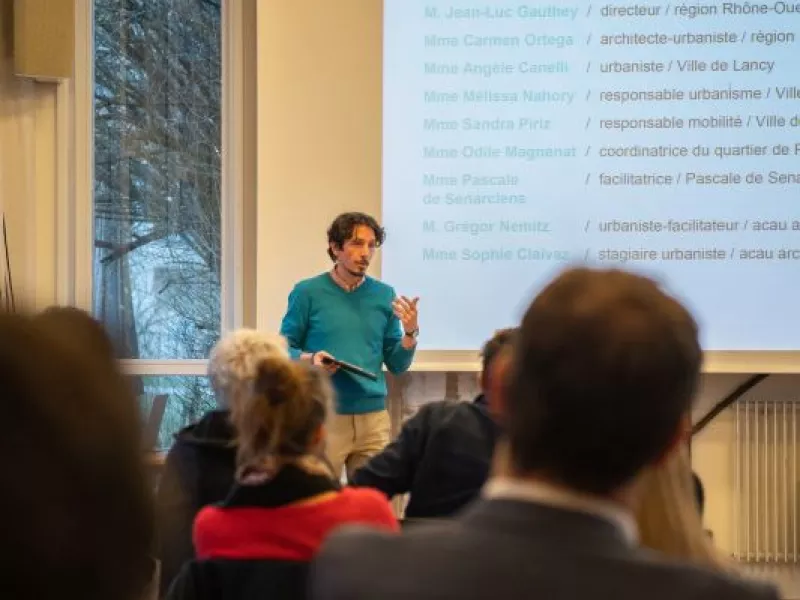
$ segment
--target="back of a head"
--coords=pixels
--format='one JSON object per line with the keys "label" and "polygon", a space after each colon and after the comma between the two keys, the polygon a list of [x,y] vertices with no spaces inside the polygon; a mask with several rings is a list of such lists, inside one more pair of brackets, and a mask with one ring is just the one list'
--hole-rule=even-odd
{"label": "back of a head", "polygon": [[536,297],[525,314],[515,345],[515,354],[507,391],[508,431],[513,469],[521,473],[534,473],[579,492],[606,495],[631,481],[647,465],[658,459],[677,438],[682,422],[690,408],[698,380],[701,358],[697,327],[688,311],[650,279],[617,270],[597,270],[577,268],[563,272]]}
{"label": "back of a head", "polygon": [[77,345],[84,351],[91,351],[94,355],[103,359],[111,360],[115,359],[115,349],[102,324],[85,311],[74,307],[66,306],[51,306],[36,317],[52,332],[58,332],[59,337],[66,342]]}
{"label": "back of a head", "polygon": [[5,555],[3,588],[6,596],[17,599],[79,597],[88,600],[114,598],[125,600],[139,596],[152,576],[153,513],[140,447],[140,430],[134,400],[121,374],[99,369],[98,362],[87,348],[84,352],[63,330],[24,316],[0,315],[0,392],[6,429],[0,440],[0,469],[7,484],[0,496],[0,512],[8,517],[3,527],[3,544],[11,550]]}
{"label": "back of a head", "polygon": [[492,337],[485,342],[481,350],[481,359],[482,363],[481,368],[483,373],[487,373],[490,371],[492,364],[499,355],[509,350],[512,346],[518,331],[518,328],[503,328],[495,331]]}
{"label": "back of a head", "polygon": [[208,372],[218,404],[222,407],[231,409],[249,397],[259,368],[263,361],[273,357],[288,358],[288,346],[285,338],[277,334],[264,332],[252,329],[243,328],[231,332],[222,337],[210,352]]}
{"label": "back of a head", "polygon": [[323,371],[303,362],[296,362],[279,355],[272,355],[262,359],[251,383],[250,390],[231,410],[231,420],[237,433],[238,449],[237,461],[240,472],[252,467],[260,469],[275,470],[285,463],[315,455],[315,437],[325,421],[328,407],[332,400],[333,392],[328,376]]}
{"label": "back of a head", "polygon": [[511,359],[513,345],[518,333],[518,328],[506,328],[495,331],[494,335],[483,345],[481,352],[481,369],[479,381],[480,387],[488,402],[488,409],[492,418],[499,423],[504,420],[503,409],[499,399],[503,396],[502,391],[506,378],[505,374]]}

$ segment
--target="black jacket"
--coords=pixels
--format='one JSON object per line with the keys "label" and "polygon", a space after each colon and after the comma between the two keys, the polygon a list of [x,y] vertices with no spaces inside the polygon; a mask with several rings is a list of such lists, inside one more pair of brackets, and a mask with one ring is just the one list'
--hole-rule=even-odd
{"label": "black jacket", "polygon": [[186,564],[169,591],[168,600],[305,600],[307,593],[309,563],[302,562],[252,560],[208,560],[204,561],[193,561]]}
{"label": "black jacket", "polygon": [[[207,558],[188,561],[172,582],[166,600],[305,600],[309,563],[304,560],[285,560],[269,558],[275,552],[283,554],[293,544],[287,541],[286,533],[298,527],[302,529],[304,520],[300,519],[296,527],[290,522],[284,521],[286,528],[272,539],[264,539],[264,527],[259,527],[260,512],[270,512],[318,495],[339,490],[339,484],[327,476],[310,474],[295,466],[287,465],[268,481],[257,485],[234,485],[224,501],[217,508],[226,512],[236,512],[246,508],[250,513],[245,517],[252,528],[243,531],[239,526],[232,529],[242,536],[237,550],[238,558],[223,558],[229,549],[230,523],[229,517],[210,525],[207,519],[204,525],[206,529],[226,528],[220,535],[212,535],[205,545],[199,544],[200,553]],[[220,537],[224,538],[222,551],[213,547]],[[301,535],[297,538],[296,551],[305,546]],[[308,531],[313,539],[319,531]]]}
{"label": "black jacket", "polygon": [[353,475],[352,485],[372,487],[385,493],[390,497],[410,491],[410,499],[406,511],[406,518],[439,518],[451,516],[477,497],[488,476],[492,457],[499,430],[488,413],[485,397],[481,394],[473,402],[441,401],[427,404],[405,423],[398,437]]}
{"label": "black jacket", "polygon": [[234,433],[229,423],[227,411],[213,411],[206,414],[200,421],[180,431],[176,436],[175,442],[168,454],[157,497],[159,528],[159,558],[161,562],[161,579],[160,587],[162,596],[185,562],[193,559],[192,528],[194,519],[198,511],[206,505],[220,502],[226,498],[234,482],[236,449],[234,445]]}

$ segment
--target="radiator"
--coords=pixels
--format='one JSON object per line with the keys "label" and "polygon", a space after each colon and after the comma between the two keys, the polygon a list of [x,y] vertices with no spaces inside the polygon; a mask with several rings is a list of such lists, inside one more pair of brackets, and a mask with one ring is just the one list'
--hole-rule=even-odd
{"label": "radiator", "polygon": [[734,522],[734,558],[746,563],[769,564],[798,564],[798,422],[800,411],[796,402],[748,400],[736,404],[734,410],[735,445],[734,452],[734,495],[733,500]]}

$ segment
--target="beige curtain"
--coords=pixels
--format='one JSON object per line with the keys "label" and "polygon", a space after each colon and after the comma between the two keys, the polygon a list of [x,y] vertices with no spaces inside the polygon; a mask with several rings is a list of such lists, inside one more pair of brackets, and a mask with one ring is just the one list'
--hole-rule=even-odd
{"label": "beige curtain", "polygon": [[[56,84],[36,82],[13,75],[13,59],[0,53],[0,213],[6,217],[9,254],[15,295],[18,301],[23,296],[35,305],[41,297],[43,305],[52,302],[54,258],[55,180],[56,157],[55,148]],[[5,245],[0,235],[0,282],[4,282],[7,274]]]}

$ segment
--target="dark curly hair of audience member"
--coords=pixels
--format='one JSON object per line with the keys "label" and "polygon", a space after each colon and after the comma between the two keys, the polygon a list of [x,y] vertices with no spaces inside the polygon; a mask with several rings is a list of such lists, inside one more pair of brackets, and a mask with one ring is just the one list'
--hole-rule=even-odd
{"label": "dark curly hair of audience member", "polygon": [[152,501],[141,453],[141,432],[135,401],[121,373],[117,371],[105,350],[87,346],[67,330],[42,317],[0,314],[0,392],[6,429],[0,440],[0,469],[7,484],[0,496],[0,511],[5,517],[3,541],[6,547],[3,582],[4,596],[18,600],[44,600],[75,597],[85,600],[131,599],[140,598],[153,576],[151,553],[154,540]]}

